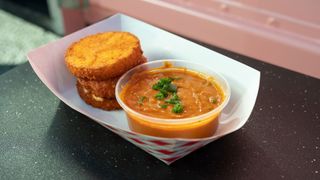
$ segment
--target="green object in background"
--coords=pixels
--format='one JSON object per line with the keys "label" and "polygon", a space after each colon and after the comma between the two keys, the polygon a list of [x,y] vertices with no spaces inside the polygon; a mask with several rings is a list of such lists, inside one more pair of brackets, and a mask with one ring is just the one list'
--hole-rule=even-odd
{"label": "green object in background", "polygon": [[59,36],[47,31],[40,27],[32,24],[26,21],[8,13],[0,9],[0,20],[1,24],[0,29],[0,65],[10,65],[19,64],[23,63],[27,61],[26,55],[30,50],[40,46],[54,40],[59,38]]}
{"label": "green object in background", "polygon": [[64,8],[79,9],[85,8],[88,7],[89,2],[87,1],[89,0],[58,0],[59,6]]}

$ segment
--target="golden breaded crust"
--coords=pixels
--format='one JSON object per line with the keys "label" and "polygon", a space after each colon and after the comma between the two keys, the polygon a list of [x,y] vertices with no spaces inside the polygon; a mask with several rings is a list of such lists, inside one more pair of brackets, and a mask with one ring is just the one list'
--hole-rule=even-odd
{"label": "golden breaded crust", "polygon": [[94,107],[99,108],[105,110],[114,110],[121,109],[121,108],[116,99],[114,98],[109,99],[105,98],[103,98],[96,96],[95,95],[85,91],[82,87],[77,84],[77,88],[79,95],[84,101],[85,102],[90,105]]}
{"label": "golden breaded crust", "polygon": [[[119,75],[118,77],[116,77],[108,79],[102,81],[83,79],[79,78],[77,79],[77,83],[83,88],[84,88],[90,93],[95,95],[99,97],[108,98],[115,98],[115,87],[117,82],[120,77]],[[139,60],[139,64],[145,63],[147,61],[145,57],[143,57]]]}
{"label": "golden breaded crust", "polygon": [[141,58],[139,64],[138,65],[142,64],[147,62],[147,58],[145,56],[141,56],[143,57]]}
{"label": "golden breaded crust", "polygon": [[130,33],[126,32],[108,32],[104,33],[101,33],[85,37],[79,41],[72,44],[67,50],[65,56],[65,60],[68,68],[76,77],[89,79],[94,80],[103,80],[121,75],[132,67],[137,65],[142,56],[142,52],[139,40],[137,37]]}

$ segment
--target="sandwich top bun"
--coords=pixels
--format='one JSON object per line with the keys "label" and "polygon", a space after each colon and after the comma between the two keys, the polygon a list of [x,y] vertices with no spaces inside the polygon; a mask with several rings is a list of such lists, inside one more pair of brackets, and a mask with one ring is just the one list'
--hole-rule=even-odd
{"label": "sandwich top bun", "polygon": [[142,52],[139,40],[137,37],[130,33],[126,32],[106,32],[88,36],[72,44],[67,50],[65,56],[65,60],[68,68],[72,74],[79,78],[87,79],[92,80],[104,80],[115,77],[121,75],[128,70],[135,66],[139,64],[142,57]]}

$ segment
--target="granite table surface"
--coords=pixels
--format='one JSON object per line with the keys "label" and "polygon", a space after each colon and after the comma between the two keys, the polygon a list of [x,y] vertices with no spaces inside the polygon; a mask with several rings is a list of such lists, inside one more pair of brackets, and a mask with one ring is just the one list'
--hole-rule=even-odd
{"label": "granite table surface", "polygon": [[210,46],[210,48],[237,60],[254,68],[261,72],[261,83],[256,103],[248,122],[239,130],[218,140],[211,143],[168,166],[81,114],[67,106],[51,93],[37,77],[28,63],[19,66],[5,73],[0,76],[0,179],[295,179],[320,179],[320,80],[294,72],[234,53]]}

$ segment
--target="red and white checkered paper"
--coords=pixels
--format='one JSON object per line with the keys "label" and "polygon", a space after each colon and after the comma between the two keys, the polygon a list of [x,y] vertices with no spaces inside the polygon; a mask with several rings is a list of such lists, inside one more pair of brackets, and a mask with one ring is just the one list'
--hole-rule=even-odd
{"label": "red and white checkered paper", "polygon": [[196,140],[189,140],[185,139],[185,140],[179,139],[181,140],[170,138],[163,138],[148,136],[143,136],[139,134],[132,132],[125,131],[118,129],[106,125],[102,125],[117,134],[126,140],[137,146],[148,153],[154,156],[168,165],[181,158],[194,151],[211,142],[216,139]]}
{"label": "red and white checkered paper", "polygon": [[[245,123],[250,115],[255,103],[259,87],[260,73],[254,69],[222,55],[175,35],[130,17],[121,14],[117,14],[107,19],[76,32],[61,39],[38,48],[28,53],[28,59],[34,71],[45,85],[60,99],[66,104],[72,108],[94,120],[110,130],[144,150],[167,164],[169,164],[197,149],[225,135],[233,132],[242,127]],[[228,104],[222,112],[219,125],[217,131],[212,137],[197,139],[163,138],[149,136],[135,133],[130,130],[125,113],[122,111],[105,111],[98,109],[92,107],[83,102],[79,96],[75,87],[75,78],[68,70],[64,62],[64,55],[66,50],[70,44],[88,35],[107,31],[126,31],[135,34],[140,40],[144,54],[149,61],[160,59],[177,59],[189,61],[195,61],[200,64],[203,64],[224,76],[231,88],[231,98]]]}

